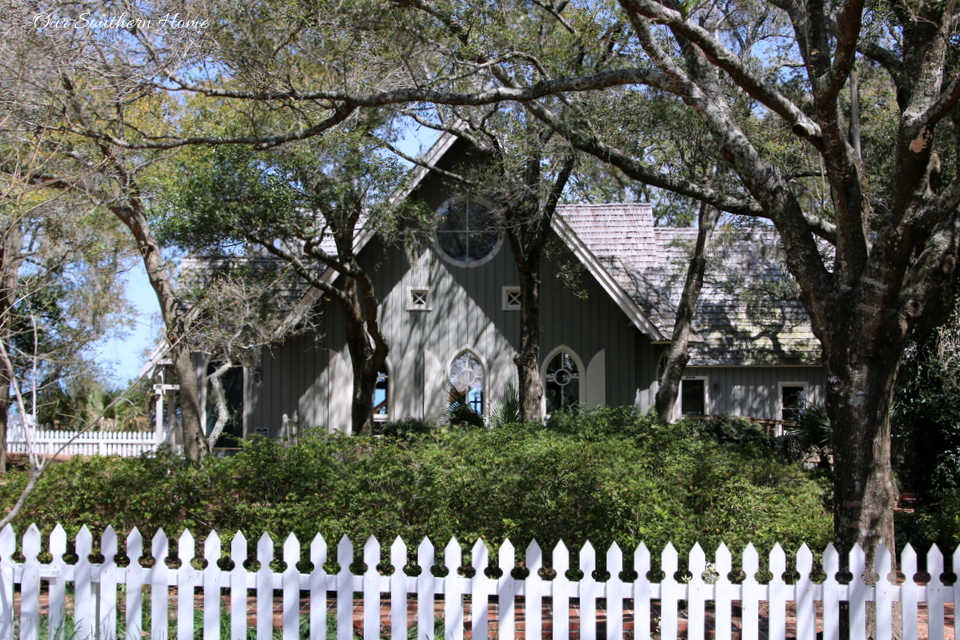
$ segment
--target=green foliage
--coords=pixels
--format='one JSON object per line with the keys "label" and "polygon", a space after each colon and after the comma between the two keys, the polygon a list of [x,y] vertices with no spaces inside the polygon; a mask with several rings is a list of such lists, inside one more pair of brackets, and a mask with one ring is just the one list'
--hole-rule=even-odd
{"label": "green foliage", "polygon": [[[766,550],[777,542],[792,550],[803,542],[820,550],[832,539],[831,518],[822,505],[829,490],[823,479],[748,443],[699,437],[702,423],[659,426],[653,418],[624,409],[603,409],[576,416],[556,414],[548,424],[509,424],[497,429],[424,429],[423,423],[391,426],[399,437],[365,438],[308,433],[297,447],[284,448],[272,440],[254,440],[233,458],[205,460],[203,467],[168,456],[140,459],[77,458],[51,468],[15,524],[19,529],[34,521],[47,532],[59,521],[73,533],[85,522],[97,536],[109,523],[121,532],[137,526],[146,537],[162,527],[171,537],[188,528],[200,538],[215,529],[227,538],[240,529],[252,540],[266,530],[279,537],[292,532],[305,542],[319,532],[332,541],[345,534],[357,542],[373,534],[383,542],[400,536],[412,544],[426,536],[439,543],[455,536],[467,545],[479,537],[495,545],[508,536],[520,548],[533,539],[551,548],[561,538],[574,549],[588,539],[602,549],[615,540],[629,549],[642,541],[656,549],[671,541],[682,551],[699,542],[708,549],[724,541],[735,549],[751,542]],[[0,500],[9,505],[22,483],[15,474],[0,481]]]}
{"label": "green foliage", "polygon": [[38,420],[40,424],[57,429],[79,429],[95,423],[95,429],[106,430],[144,431],[151,428],[148,413],[152,398],[152,390],[149,381],[142,381],[132,389],[106,388],[96,381],[82,378],[67,381],[65,385],[53,385],[40,391],[38,398]]}
{"label": "green foliage", "polygon": [[918,525],[925,539],[938,545],[941,550],[948,553],[960,546],[960,489],[947,489],[939,492],[929,504],[920,507],[917,514]]}
{"label": "green foliage", "polygon": [[804,408],[803,414],[798,427],[794,431],[800,438],[802,443],[808,446],[814,446],[822,448],[830,447],[832,438],[832,427],[824,406],[815,404]]}
{"label": "green foliage", "polygon": [[410,418],[406,419],[388,422],[384,423],[380,430],[380,434],[385,437],[409,440],[417,436],[429,433],[435,429],[435,425],[429,421]]}
{"label": "green foliage", "polygon": [[510,382],[504,390],[493,402],[490,410],[488,427],[493,428],[497,428],[507,424],[519,422],[521,413],[518,392],[513,382]]}
{"label": "green foliage", "polygon": [[907,466],[910,473],[910,485],[927,500],[933,500],[943,490],[960,488],[960,405],[956,402],[960,393],[960,320],[956,311],[946,325],[936,331],[932,337],[910,354],[902,366],[894,401],[893,424],[895,433],[900,432],[907,441]]}

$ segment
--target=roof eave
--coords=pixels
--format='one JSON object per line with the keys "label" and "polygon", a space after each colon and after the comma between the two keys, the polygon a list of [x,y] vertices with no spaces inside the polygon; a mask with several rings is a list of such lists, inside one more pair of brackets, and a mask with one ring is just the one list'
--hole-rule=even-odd
{"label": "roof eave", "polygon": [[599,283],[601,286],[638,329],[655,341],[661,341],[667,339],[659,329],[642,311],[576,234],[560,215],[554,215],[551,224],[552,228]]}

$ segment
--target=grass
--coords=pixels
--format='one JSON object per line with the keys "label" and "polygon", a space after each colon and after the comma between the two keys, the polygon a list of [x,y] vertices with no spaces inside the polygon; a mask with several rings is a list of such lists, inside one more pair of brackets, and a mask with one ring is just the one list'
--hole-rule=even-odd
{"label": "grass", "polygon": [[[118,612],[117,639],[133,640],[151,636],[153,630],[152,619],[149,603],[149,594],[145,594],[143,609],[143,626],[139,629],[126,630],[123,610]],[[53,640],[91,640],[82,636],[76,626],[72,615],[65,615],[63,619],[53,635]],[[231,617],[227,607],[221,607],[219,619],[220,636],[221,640],[228,640],[231,636]],[[337,640],[337,623],[336,614],[328,612],[326,640]],[[310,614],[300,614],[298,636],[302,638],[310,638]],[[41,640],[50,639],[49,617],[40,615],[37,637]],[[178,621],[175,613],[167,618],[167,628],[166,639],[177,640]],[[194,610],[194,638],[203,638],[203,610]],[[444,619],[435,616],[434,623],[434,640],[444,640]],[[246,630],[246,640],[257,640],[257,628],[248,626]],[[22,637],[20,617],[16,616],[14,622],[14,637]],[[274,627],[271,640],[281,640],[283,636],[283,629]],[[417,640],[417,631],[415,627],[408,631],[408,640]],[[363,637],[354,631],[353,636],[354,640],[359,640]],[[381,637],[385,640],[391,636],[381,630]]]}

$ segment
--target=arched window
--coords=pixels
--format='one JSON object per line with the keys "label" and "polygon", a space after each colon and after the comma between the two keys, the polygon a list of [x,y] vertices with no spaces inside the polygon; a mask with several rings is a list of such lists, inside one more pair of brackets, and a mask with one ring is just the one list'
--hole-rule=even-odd
{"label": "arched window", "polygon": [[464,404],[480,416],[484,416],[484,372],[483,367],[478,357],[470,351],[464,350],[458,354],[451,364],[449,376],[451,399],[451,405],[458,403]]}
{"label": "arched window", "polygon": [[581,366],[573,353],[564,349],[560,349],[548,359],[544,372],[544,384],[546,407],[547,413],[574,406],[579,404],[581,397]]}

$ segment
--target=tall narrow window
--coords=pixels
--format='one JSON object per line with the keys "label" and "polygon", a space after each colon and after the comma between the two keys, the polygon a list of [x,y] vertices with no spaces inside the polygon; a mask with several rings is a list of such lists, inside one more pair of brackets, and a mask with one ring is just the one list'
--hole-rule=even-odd
{"label": "tall narrow window", "polygon": [[464,404],[479,415],[483,415],[484,405],[484,374],[482,365],[476,355],[468,351],[462,351],[454,360],[451,366],[449,380],[451,387],[451,404],[458,403]]}
{"label": "tall narrow window", "polygon": [[551,413],[558,410],[575,406],[580,403],[580,370],[571,353],[564,351],[560,351],[549,360],[545,373],[545,391],[547,412]]}
{"label": "tall narrow window", "polygon": [[389,416],[389,406],[388,402],[389,396],[389,376],[387,370],[383,370],[377,373],[377,379],[374,394],[373,407],[374,420],[379,422],[388,420]]}
{"label": "tall narrow window", "polygon": [[780,419],[785,422],[800,422],[806,405],[807,385],[804,383],[780,383],[781,411]]}
{"label": "tall narrow window", "polygon": [[682,416],[701,416],[706,415],[706,378],[700,378],[691,376],[683,379],[681,383],[680,396],[680,408]]}

